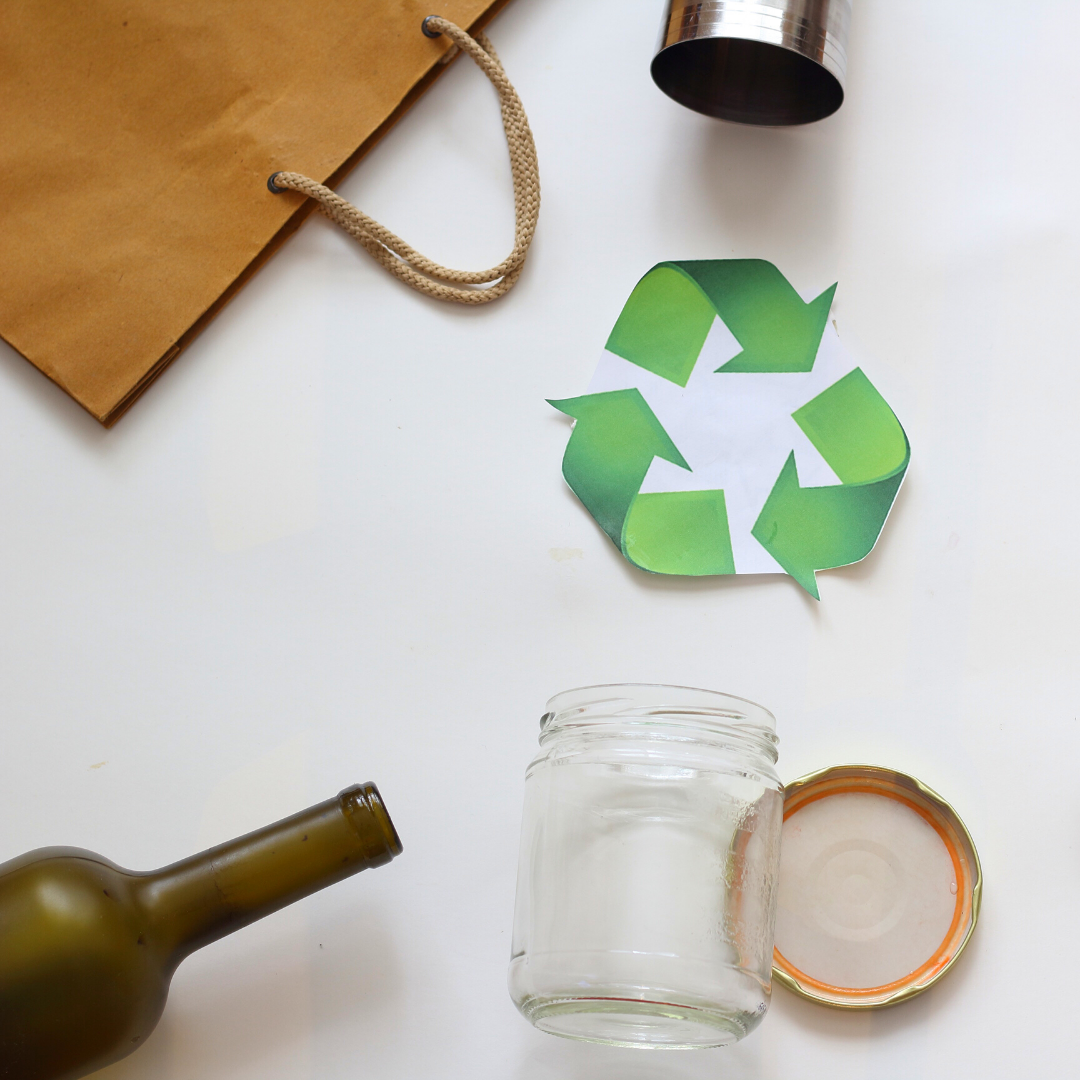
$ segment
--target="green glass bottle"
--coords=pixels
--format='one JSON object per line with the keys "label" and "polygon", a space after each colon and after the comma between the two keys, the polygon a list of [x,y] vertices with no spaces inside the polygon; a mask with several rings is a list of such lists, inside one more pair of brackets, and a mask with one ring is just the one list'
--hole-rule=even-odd
{"label": "green glass bottle", "polygon": [[74,1080],[125,1056],[141,1046],[161,1016],[173,971],[189,953],[301,898],[367,868],[382,865],[401,853],[401,844],[374,784],[350,787],[335,798],[255,832],[158,871],[139,873],[123,870],[97,854],[73,848],[42,848],[0,865],[0,1077],[4,1080]]}

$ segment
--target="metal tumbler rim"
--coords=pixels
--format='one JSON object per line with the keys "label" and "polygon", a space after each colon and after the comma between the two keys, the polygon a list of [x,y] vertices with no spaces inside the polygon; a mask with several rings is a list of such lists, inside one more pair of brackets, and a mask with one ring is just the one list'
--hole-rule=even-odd
{"label": "metal tumbler rim", "polygon": [[846,50],[851,0],[669,0],[652,69],[653,79],[664,92],[684,106],[713,117],[752,125],[783,126],[814,122],[833,114],[843,102],[846,71]]}

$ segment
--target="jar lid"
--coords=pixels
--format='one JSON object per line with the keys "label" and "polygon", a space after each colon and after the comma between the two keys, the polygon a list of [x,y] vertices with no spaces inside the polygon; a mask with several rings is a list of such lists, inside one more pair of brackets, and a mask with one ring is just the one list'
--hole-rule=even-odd
{"label": "jar lid", "polygon": [[926,990],[949,970],[967,944],[977,920],[981,894],[981,867],[972,839],[954,809],[938,795],[912,776],[875,766],[845,765],[810,774],[786,786],[773,974],[780,983],[809,1000],[842,1008],[874,1008],[898,1003]]}

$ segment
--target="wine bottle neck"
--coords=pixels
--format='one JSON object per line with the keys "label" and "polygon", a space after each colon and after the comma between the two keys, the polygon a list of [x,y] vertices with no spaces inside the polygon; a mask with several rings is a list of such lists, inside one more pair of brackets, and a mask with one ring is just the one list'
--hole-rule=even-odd
{"label": "wine bottle neck", "polygon": [[335,798],[252,833],[162,869],[140,876],[136,891],[162,945],[172,954],[176,963],[195,950],[312,893],[367,868],[385,864],[403,850],[375,786],[371,783],[348,788]]}

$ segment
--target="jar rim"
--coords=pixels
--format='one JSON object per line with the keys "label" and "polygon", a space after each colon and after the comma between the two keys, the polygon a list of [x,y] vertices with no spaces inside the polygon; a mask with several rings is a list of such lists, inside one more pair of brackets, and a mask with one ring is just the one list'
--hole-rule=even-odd
{"label": "jar rim", "polygon": [[768,709],[747,699],[717,691],[678,685],[654,683],[614,683],[580,687],[560,692],[549,699],[541,724],[542,733],[569,722],[597,719],[647,719],[651,717],[678,718],[704,728],[742,729],[776,744],[775,717]]}

